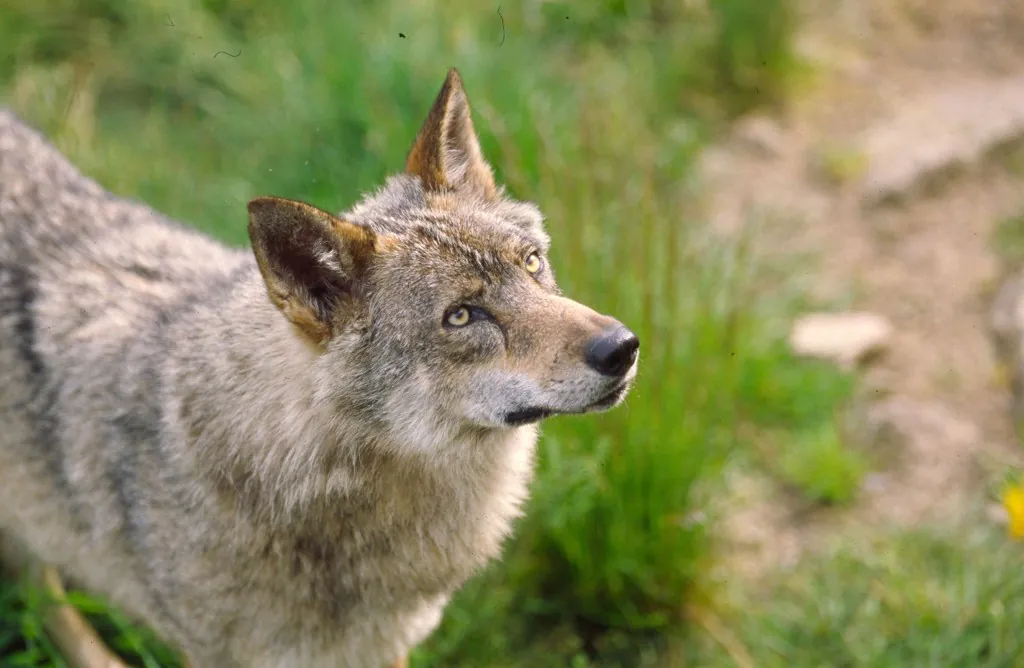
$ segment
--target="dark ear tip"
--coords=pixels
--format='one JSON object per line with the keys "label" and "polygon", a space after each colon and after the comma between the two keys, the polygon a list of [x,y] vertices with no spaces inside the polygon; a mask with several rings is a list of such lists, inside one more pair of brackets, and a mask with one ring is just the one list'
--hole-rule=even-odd
{"label": "dark ear tip", "polygon": [[453,66],[448,71],[445,84],[452,88],[459,89],[463,88],[461,75],[457,68]]}
{"label": "dark ear tip", "polygon": [[268,197],[256,197],[248,202],[247,209],[250,214],[256,214],[267,209],[272,203],[273,199]]}
{"label": "dark ear tip", "polygon": [[283,198],[272,196],[258,196],[249,201],[247,205],[247,209],[250,214],[256,214],[265,213],[273,210],[286,208],[290,205],[293,206],[300,203]]}

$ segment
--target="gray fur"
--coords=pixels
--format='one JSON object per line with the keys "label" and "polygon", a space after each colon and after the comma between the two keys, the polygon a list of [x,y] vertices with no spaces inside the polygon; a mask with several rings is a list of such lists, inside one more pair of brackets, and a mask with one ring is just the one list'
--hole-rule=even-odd
{"label": "gray fur", "polygon": [[[610,380],[585,366],[582,346],[615,322],[559,295],[549,268],[530,276],[521,258],[549,248],[537,207],[510,199],[494,185],[479,153],[461,83],[453,71],[411,153],[407,170],[337,218],[304,205],[269,199],[250,207],[254,252],[228,248],[137,203],[115,197],[81,174],[35,131],[0,109],[0,454],[0,528],[2,539],[132,614],[181,648],[196,668],[243,666],[380,666],[398,660],[435,628],[448,598],[488,560],[496,558],[526,497],[537,425],[510,426],[502,421],[512,412],[539,405],[548,414],[605,409],[622,400],[636,371]],[[470,297],[490,318],[457,329],[444,325],[447,309]],[[278,239],[312,239],[288,256]],[[618,386],[623,390],[610,401],[596,403]]]}

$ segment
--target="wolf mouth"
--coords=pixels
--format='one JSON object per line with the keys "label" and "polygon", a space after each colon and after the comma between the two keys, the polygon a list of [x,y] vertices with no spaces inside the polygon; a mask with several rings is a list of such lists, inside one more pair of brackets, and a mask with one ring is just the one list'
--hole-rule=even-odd
{"label": "wolf mouth", "polygon": [[540,421],[554,414],[551,410],[538,407],[530,407],[508,413],[505,417],[505,423],[509,426],[516,427]]}
{"label": "wolf mouth", "polygon": [[628,383],[624,383],[618,385],[609,392],[582,409],[574,410],[557,410],[541,407],[529,407],[508,413],[504,419],[506,425],[513,427],[523,426],[532,423],[537,422],[557,414],[578,414],[606,409],[617,403],[623,396],[628,389]]}
{"label": "wolf mouth", "polygon": [[628,383],[623,382],[589,406],[587,411],[601,410],[609,407],[617,403],[625,394],[628,389]]}

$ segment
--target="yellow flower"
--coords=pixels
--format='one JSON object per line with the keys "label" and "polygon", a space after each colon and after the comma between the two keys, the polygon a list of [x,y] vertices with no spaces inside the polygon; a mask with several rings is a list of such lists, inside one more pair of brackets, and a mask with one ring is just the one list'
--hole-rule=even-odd
{"label": "yellow flower", "polygon": [[1010,486],[1004,491],[1002,502],[1007,511],[1009,518],[1008,528],[1011,537],[1017,539],[1024,539],[1024,483]]}

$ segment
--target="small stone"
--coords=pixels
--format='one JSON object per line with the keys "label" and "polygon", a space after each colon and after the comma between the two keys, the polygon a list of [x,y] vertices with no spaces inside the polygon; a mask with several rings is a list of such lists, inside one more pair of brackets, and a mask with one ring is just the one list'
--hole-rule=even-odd
{"label": "small stone", "polygon": [[870,473],[865,475],[861,483],[861,487],[862,491],[868,494],[879,494],[888,490],[891,485],[890,477],[886,474],[882,473]]}
{"label": "small stone", "polygon": [[773,119],[762,116],[750,116],[737,122],[733,129],[734,135],[741,145],[764,157],[777,157],[785,151],[785,138],[784,131]]}
{"label": "small stone", "polygon": [[893,329],[888,319],[876,314],[861,312],[807,314],[798,319],[791,330],[789,342],[794,353],[800,356],[832,360],[846,368],[850,368],[869,357],[884,350],[891,338]]}
{"label": "small stone", "polygon": [[1004,505],[997,503],[992,503],[985,506],[985,514],[988,520],[994,524],[1000,526],[1006,526],[1009,522],[1009,514]]}

